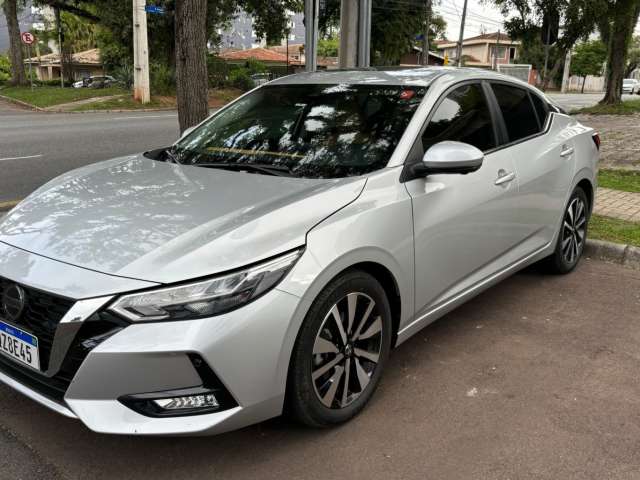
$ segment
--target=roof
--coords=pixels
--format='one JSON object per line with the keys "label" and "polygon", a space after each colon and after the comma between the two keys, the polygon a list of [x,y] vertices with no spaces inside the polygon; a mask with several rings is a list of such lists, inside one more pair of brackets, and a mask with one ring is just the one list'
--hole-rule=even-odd
{"label": "roof", "polygon": [[[463,39],[463,45],[489,43],[497,43],[499,39],[501,44],[508,44],[521,45],[520,41],[512,39],[504,32],[493,32],[491,33],[483,34],[468,38]],[[457,45],[457,41],[447,40],[445,41],[440,41],[434,42],[436,47],[440,49],[445,48],[449,48]]]}
{"label": "roof", "polygon": [[[71,54],[72,63],[90,65],[102,65],[99,49],[92,49]],[[25,63],[60,64],[60,53],[51,53],[37,57],[32,57],[25,60]]]}
{"label": "roof", "polygon": [[226,60],[246,60],[253,59],[264,62],[276,62],[287,63],[287,57],[284,53],[280,53],[275,51],[263,48],[254,48],[252,49],[244,50],[228,51],[220,54],[219,57]]}
{"label": "roof", "polygon": [[433,66],[429,67],[409,68],[377,69],[328,70],[309,73],[302,73],[279,78],[269,83],[269,85],[342,84],[404,85],[409,86],[428,86],[437,78],[446,76],[454,80],[477,79],[490,79],[503,80],[527,86],[527,84],[509,76],[486,69],[465,67],[461,68],[451,67]]}

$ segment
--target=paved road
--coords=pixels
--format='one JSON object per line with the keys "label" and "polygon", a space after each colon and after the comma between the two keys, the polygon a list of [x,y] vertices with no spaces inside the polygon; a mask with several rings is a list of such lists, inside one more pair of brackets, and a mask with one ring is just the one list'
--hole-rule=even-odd
{"label": "paved road", "polygon": [[60,114],[38,113],[18,109],[0,101],[0,202],[20,199],[50,179],[71,169],[98,161],[138,152],[171,144],[178,136],[177,114],[173,112],[74,114]]}
{"label": "paved road", "polygon": [[[548,96],[569,112],[570,111],[595,105],[603,98],[603,93],[588,93],[584,94],[572,93],[567,94],[553,93],[549,93]],[[640,96],[634,95],[623,95],[623,100],[626,101],[634,99],[640,100]]]}
{"label": "paved road", "polygon": [[[85,429],[79,422],[61,417],[0,386],[0,425],[29,447],[20,477],[25,478],[33,463],[55,467],[63,478],[72,479],[259,479],[395,478],[414,479],[636,479],[640,470],[640,356],[637,349],[640,342],[640,272],[595,261],[586,261],[570,276],[545,276],[531,268],[488,291],[426,329],[393,352],[385,377],[369,408],[348,425],[328,430],[307,430],[279,419],[220,436],[200,438],[140,438],[97,435]],[[0,435],[0,451],[7,452],[7,440]]]}

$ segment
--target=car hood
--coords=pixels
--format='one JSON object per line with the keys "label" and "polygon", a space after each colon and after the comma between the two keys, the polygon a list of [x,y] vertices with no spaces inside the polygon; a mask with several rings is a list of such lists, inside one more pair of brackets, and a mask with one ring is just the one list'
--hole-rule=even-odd
{"label": "car hood", "polygon": [[357,198],[367,180],[362,177],[339,179],[307,179],[272,176],[172,164],[151,160],[139,155],[102,162],[70,172],[49,182],[24,200],[0,222],[0,242],[59,261],[104,273],[160,283],[169,283],[235,269],[303,245],[308,231],[325,218]]}

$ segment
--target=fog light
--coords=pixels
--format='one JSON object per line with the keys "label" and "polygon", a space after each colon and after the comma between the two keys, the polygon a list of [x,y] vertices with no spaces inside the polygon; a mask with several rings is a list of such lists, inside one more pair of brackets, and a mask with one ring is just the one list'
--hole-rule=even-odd
{"label": "fog light", "polygon": [[154,399],[153,402],[159,407],[165,410],[179,410],[205,408],[216,408],[220,406],[214,394],[209,393],[207,394],[193,395],[170,398],[158,399]]}

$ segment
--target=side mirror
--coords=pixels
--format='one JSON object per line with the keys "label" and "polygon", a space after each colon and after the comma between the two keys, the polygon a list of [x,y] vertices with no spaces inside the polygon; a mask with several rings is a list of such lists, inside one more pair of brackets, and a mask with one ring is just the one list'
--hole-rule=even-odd
{"label": "side mirror", "polygon": [[482,165],[484,158],[483,152],[471,145],[465,143],[453,141],[444,141],[431,146],[424,155],[423,161],[418,163],[413,166],[413,177],[422,177],[431,174],[467,174],[478,170]]}

